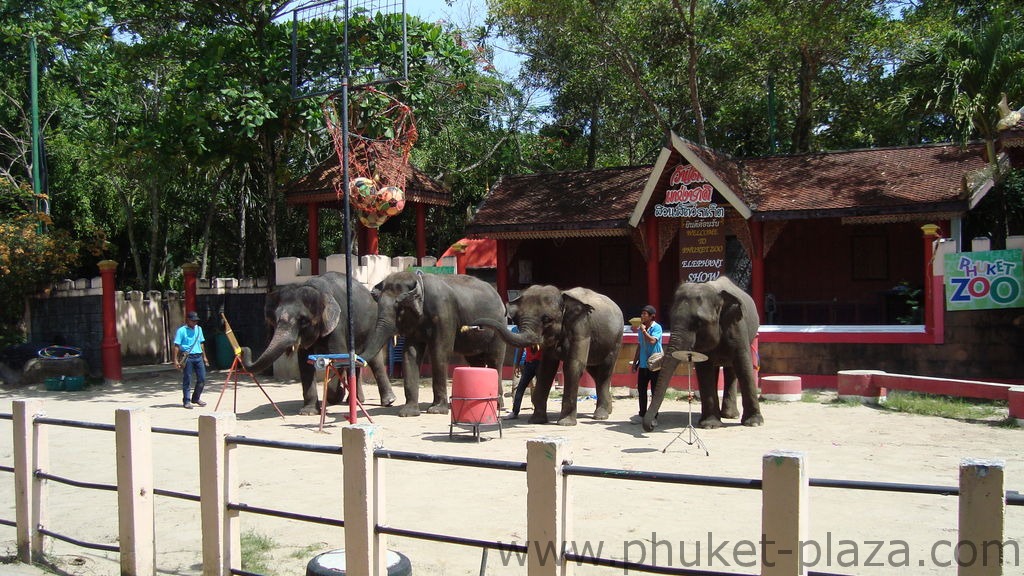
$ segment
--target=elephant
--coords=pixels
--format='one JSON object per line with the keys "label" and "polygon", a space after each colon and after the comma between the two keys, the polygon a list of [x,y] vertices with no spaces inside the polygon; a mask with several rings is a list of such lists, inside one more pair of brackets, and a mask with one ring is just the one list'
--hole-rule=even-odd
{"label": "elephant", "polygon": [[532,397],[534,411],[529,422],[535,424],[548,423],[547,401],[559,364],[563,365],[564,385],[561,410],[557,421],[558,425],[571,426],[577,424],[577,398],[580,378],[585,368],[596,382],[597,404],[593,417],[596,421],[608,419],[612,411],[611,378],[622,343],[623,315],[618,305],[608,297],[588,289],[578,287],[563,291],[551,285],[534,285],[525,289],[518,298],[508,303],[508,315],[518,327],[519,333],[512,333],[506,325],[482,317],[473,323],[494,330],[508,344],[517,347],[537,346],[543,352]]}
{"label": "elephant", "polygon": [[[448,414],[450,409],[447,393],[447,376],[450,353],[461,354],[472,367],[489,366],[500,371],[504,362],[506,343],[486,330],[465,329],[474,318],[486,318],[504,324],[505,316],[504,304],[495,289],[485,281],[466,275],[439,275],[408,271],[391,273],[373,288],[372,293],[378,305],[377,322],[363,349],[363,355],[376,355],[396,332],[406,339],[403,353],[405,404],[399,409],[399,417],[420,416],[419,398],[420,364],[429,350],[432,373],[433,400],[427,409],[427,413]],[[501,408],[504,404],[499,377],[498,400]]]}
{"label": "elephant", "polygon": [[[694,363],[701,400],[701,414],[698,426],[702,428],[717,428],[722,426],[721,418],[734,418],[739,416],[736,405],[737,381],[742,395],[743,410],[741,423],[746,426],[759,426],[764,424],[758,401],[758,390],[751,349],[752,343],[759,329],[759,320],[755,304],[750,296],[726,277],[722,276],[715,280],[702,283],[683,282],[677,287],[670,313],[670,337],[664,352],[663,366],[652,394],[651,404],[643,419],[643,430],[650,432],[657,426],[657,415],[672,376],[680,361],[671,354],[677,351],[698,352],[709,357],[706,361]],[[717,390],[718,369],[724,367],[725,392],[720,408]]]}
{"label": "elephant", "polygon": [[[377,315],[377,306],[368,288],[353,279],[350,293],[346,275],[335,272],[328,272],[298,285],[285,286],[268,294],[264,309],[266,320],[274,331],[270,342],[264,352],[252,363],[244,362],[245,369],[254,372],[262,372],[284,353],[296,353],[303,393],[303,405],[299,413],[305,415],[318,414],[320,409],[316,384],[314,380],[315,367],[308,362],[308,355],[316,354],[348,353],[347,294],[351,294],[351,302],[356,348],[364,343],[371,332]],[[378,353],[366,359],[377,383],[382,406],[390,406],[395,400],[385,366],[383,354]],[[342,401],[344,390],[334,381],[329,386],[325,400],[330,404]],[[357,398],[362,401],[363,395],[360,383]]]}

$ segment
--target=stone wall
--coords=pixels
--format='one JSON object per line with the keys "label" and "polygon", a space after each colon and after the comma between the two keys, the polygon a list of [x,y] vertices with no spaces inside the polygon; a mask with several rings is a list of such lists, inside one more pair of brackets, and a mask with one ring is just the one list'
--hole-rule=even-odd
{"label": "stone wall", "polygon": [[[102,311],[102,278],[96,277],[91,279],[63,280],[29,301],[29,339],[34,342],[63,344],[80,348],[91,376],[101,375]],[[207,352],[214,367],[229,368],[233,353],[224,334],[223,313],[240,345],[251,349],[255,357],[261,354],[270,338],[263,312],[268,287],[266,279],[213,278],[197,280],[196,306],[207,341]],[[115,297],[117,339],[120,345],[123,365],[128,366],[170,362],[174,332],[184,323],[184,294],[174,291],[163,292],[117,291]],[[376,255],[360,257],[359,263],[353,267],[353,278],[370,288],[389,274],[413,266],[455,266],[455,259],[426,257],[420,263],[413,257],[391,257]],[[279,258],[276,267],[278,285],[301,283],[310,278],[309,258]],[[345,255],[332,255],[321,261],[321,271],[345,271]]]}

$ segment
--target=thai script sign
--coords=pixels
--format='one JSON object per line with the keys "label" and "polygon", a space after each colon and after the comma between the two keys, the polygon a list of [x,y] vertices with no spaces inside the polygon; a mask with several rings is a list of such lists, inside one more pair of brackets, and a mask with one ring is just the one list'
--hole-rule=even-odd
{"label": "thai script sign", "polygon": [[946,254],[944,264],[947,311],[1014,308],[1024,307],[1024,271],[1022,265],[1022,249]]}
{"label": "thai script sign", "polygon": [[669,188],[665,193],[664,203],[655,205],[654,216],[661,218],[678,218],[681,222],[679,259],[681,271],[681,280],[689,282],[703,282],[717,279],[724,271],[725,237],[722,226],[725,216],[725,208],[714,202],[714,188],[696,168],[689,164],[680,164],[674,168],[669,180]]}

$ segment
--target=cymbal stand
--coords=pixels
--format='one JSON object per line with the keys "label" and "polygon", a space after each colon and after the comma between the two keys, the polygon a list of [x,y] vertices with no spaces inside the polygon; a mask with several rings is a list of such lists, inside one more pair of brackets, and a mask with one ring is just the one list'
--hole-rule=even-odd
{"label": "cymbal stand", "polygon": [[685,353],[688,370],[687,377],[688,407],[688,425],[682,430],[663,448],[662,452],[665,453],[670,446],[677,440],[681,439],[685,433],[686,437],[683,442],[691,446],[695,444],[705,451],[706,456],[710,456],[709,450],[700,438],[695,428],[692,423],[692,404],[694,396],[692,389],[692,375],[694,367],[693,355],[690,353]]}

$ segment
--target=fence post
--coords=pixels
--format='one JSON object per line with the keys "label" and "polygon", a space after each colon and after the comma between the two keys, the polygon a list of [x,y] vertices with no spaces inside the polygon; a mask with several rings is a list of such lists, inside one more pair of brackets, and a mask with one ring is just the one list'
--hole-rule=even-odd
{"label": "fence post", "polygon": [[241,556],[238,511],[228,510],[227,504],[236,497],[235,464],[232,458],[233,447],[227,443],[226,437],[233,432],[236,420],[233,413],[202,414],[199,418],[199,449],[203,576],[228,576],[233,566],[240,567]]}
{"label": "fence post", "polygon": [[342,427],[343,500],[344,510],[345,573],[359,575],[384,576],[387,570],[386,549],[375,529],[378,523],[384,524],[383,513],[383,462],[374,458],[374,449],[382,445],[383,429],[375,425],[358,424]]}
{"label": "fence post", "polygon": [[150,417],[144,408],[123,409],[116,409],[115,417],[120,560],[121,574],[125,576],[152,576],[156,573],[153,479],[153,462]]}
{"label": "fence post", "polygon": [[761,576],[795,576],[804,573],[803,555],[805,551],[802,544],[807,541],[808,521],[808,498],[809,484],[806,472],[803,453],[788,451],[771,451],[762,458],[762,511]]}
{"label": "fence post", "polygon": [[39,533],[38,527],[44,523],[46,499],[45,480],[35,478],[35,471],[48,467],[48,445],[45,427],[37,427],[34,423],[35,417],[43,415],[41,400],[14,400],[13,405],[13,434],[15,481],[16,537],[19,562],[29,564],[43,559],[43,535]]}
{"label": "fence post", "polygon": [[1005,505],[1004,476],[1005,462],[998,460],[963,459],[960,466],[959,533],[955,553],[959,576],[996,576],[1002,574]]}
{"label": "fence post", "polygon": [[565,486],[563,464],[571,461],[571,450],[567,438],[536,438],[527,442],[527,542],[528,576],[569,576],[572,567],[564,559],[565,543],[571,539],[571,499]]}

